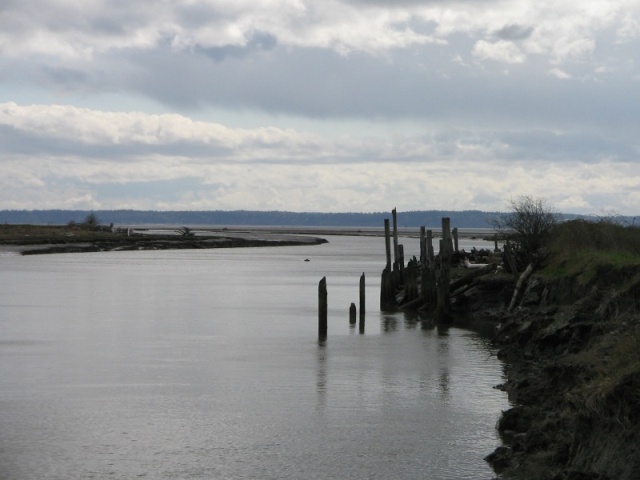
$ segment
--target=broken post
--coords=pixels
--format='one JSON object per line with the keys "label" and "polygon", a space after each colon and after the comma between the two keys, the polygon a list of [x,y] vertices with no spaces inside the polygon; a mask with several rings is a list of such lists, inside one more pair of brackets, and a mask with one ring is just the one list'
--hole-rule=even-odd
{"label": "broken post", "polygon": [[359,314],[361,323],[364,323],[365,311],[365,273],[363,272],[360,278],[359,290],[360,312]]}
{"label": "broken post", "polygon": [[326,277],[323,277],[319,283],[318,296],[318,304],[319,302],[318,311],[319,312],[318,319],[318,332],[320,337],[326,337],[327,333],[327,312],[328,308],[327,298],[327,294]]}
{"label": "broken post", "polygon": [[349,323],[351,324],[355,324],[356,322],[356,307],[355,303],[351,303],[349,311]]}

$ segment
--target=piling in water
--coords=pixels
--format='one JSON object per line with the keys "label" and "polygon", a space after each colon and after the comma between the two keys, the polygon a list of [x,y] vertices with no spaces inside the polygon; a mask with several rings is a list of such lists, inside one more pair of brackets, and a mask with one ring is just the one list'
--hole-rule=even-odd
{"label": "piling in water", "polygon": [[449,318],[451,310],[450,299],[450,275],[452,246],[450,224],[450,218],[444,217],[442,220],[442,239],[440,242],[440,250],[439,254],[440,260],[440,274],[438,279],[437,292],[437,302],[436,313],[439,320],[445,320]]}
{"label": "piling in water", "polygon": [[391,250],[390,241],[391,243],[390,234],[390,230],[389,219],[384,219],[385,237],[386,260],[386,268],[390,271],[392,267],[391,258]]}
{"label": "piling in water", "polygon": [[366,302],[365,295],[365,273],[363,272],[360,278],[359,291],[360,312],[359,317],[360,315],[360,322],[364,323],[365,313],[365,306]]}
{"label": "piling in water", "polygon": [[328,310],[326,277],[324,277],[319,281],[318,298],[318,332],[320,337],[326,337],[327,333],[327,316]]}
{"label": "piling in water", "polygon": [[349,323],[351,324],[355,324],[356,322],[356,307],[355,303],[351,303],[349,311]]}
{"label": "piling in water", "polygon": [[399,259],[398,238],[397,215],[396,207],[392,210],[393,228],[393,234],[394,256],[394,271],[397,267],[399,270]]}

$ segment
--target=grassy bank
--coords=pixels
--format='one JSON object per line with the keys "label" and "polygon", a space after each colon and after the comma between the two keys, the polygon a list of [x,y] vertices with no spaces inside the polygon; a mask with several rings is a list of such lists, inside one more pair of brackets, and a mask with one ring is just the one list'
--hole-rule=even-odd
{"label": "grassy bank", "polygon": [[26,225],[0,224],[0,245],[30,245],[46,243],[59,243],[82,242],[106,239],[117,239],[126,237],[126,233],[115,233],[92,225],[84,224],[54,225]]}
{"label": "grassy bank", "polygon": [[559,225],[547,243],[543,265],[532,277],[518,309],[504,320],[495,341],[501,346],[500,355],[506,362],[508,380],[503,386],[516,406],[503,415],[499,427],[507,443],[489,459],[505,478],[538,479],[636,479],[640,470],[640,317],[640,229],[611,224],[574,221]]}

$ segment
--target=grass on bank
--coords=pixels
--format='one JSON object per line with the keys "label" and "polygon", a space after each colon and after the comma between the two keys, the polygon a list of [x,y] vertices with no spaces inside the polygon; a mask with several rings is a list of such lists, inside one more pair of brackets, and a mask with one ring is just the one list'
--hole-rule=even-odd
{"label": "grass on bank", "polygon": [[548,280],[572,279],[583,287],[587,295],[597,295],[598,305],[593,311],[601,334],[593,338],[582,351],[572,356],[574,361],[587,368],[589,380],[575,389],[570,395],[571,404],[583,406],[594,418],[605,419],[613,424],[626,429],[639,422],[637,406],[640,402],[640,228],[604,222],[591,222],[576,220],[558,225],[547,244],[547,259],[540,274]]}
{"label": "grass on bank", "polygon": [[50,243],[59,243],[89,241],[113,238],[119,238],[124,235],[115,233],[101,229],[94,225],[83,223],[79,224],[73,223],[66,225],[39,225],[17,224],[0,224],[0,244],[10,245],[14,244],[19,245]]}
{"label": "grass on bank", "polygon": [[540,273],[546,278],[577,277],[584,283],[594,280],[602,270],[617,270],[640,265],[640,227],[628,227],[608,222],[591,222],[583,220],[574,220],[557,225],[548,239],[546,245],[546,261]]}

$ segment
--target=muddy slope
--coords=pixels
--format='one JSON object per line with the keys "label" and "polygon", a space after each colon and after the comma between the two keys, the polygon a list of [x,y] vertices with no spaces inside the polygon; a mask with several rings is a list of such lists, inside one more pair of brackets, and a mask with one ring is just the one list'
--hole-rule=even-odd
{"label": "muddy slope", "polygon": [[498,388],[504,389],[515,406],[503,414],[498,426],[507,446],[499,448],[486,459],[503,478],[538,479],[567,479],[630,480],[640,478],[640,264],[622,267],[600,266],[588,275],[551,275],[542,272],[532,278],[520,307],[510,315],[503,314],[495,341],[500,348],[499,355],[506,363],[507,382]]}

